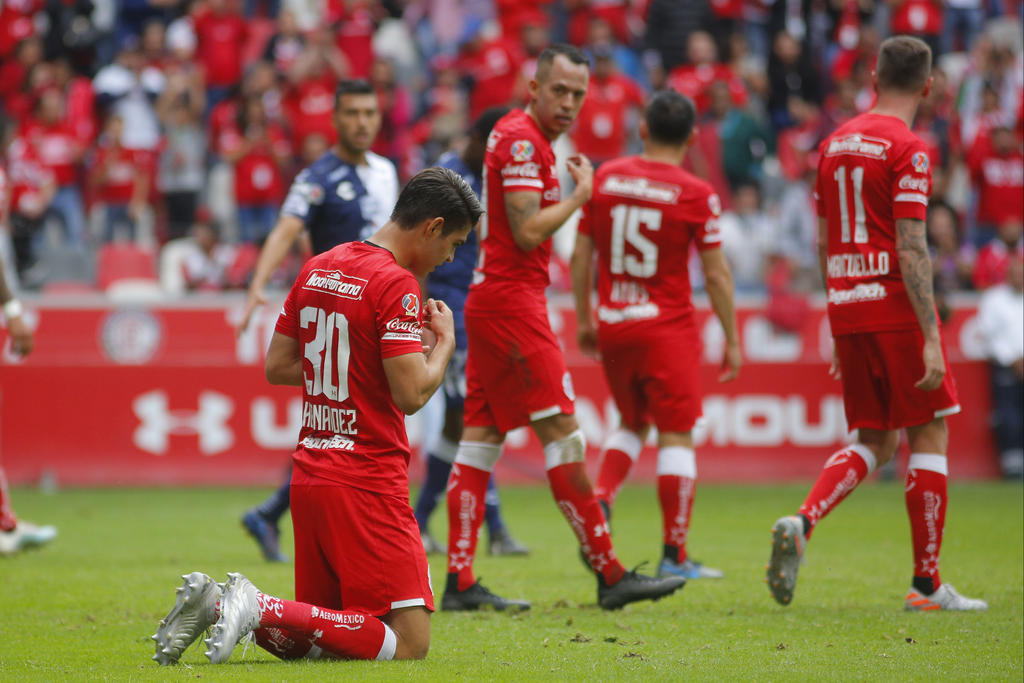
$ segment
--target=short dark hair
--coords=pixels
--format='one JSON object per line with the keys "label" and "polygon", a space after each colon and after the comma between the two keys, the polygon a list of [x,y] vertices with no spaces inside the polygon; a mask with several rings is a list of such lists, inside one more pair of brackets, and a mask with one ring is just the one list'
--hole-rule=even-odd
{"label": "short dark hair", "polygon": [[391,220],[404,229],[411,229],[422,221],[440,217],[445,218],[442,234],[446,235],[465,226],[474,227],[484,211],[471,187],[459,174],[449,169],[435,166],[421,171],[414,176],[402,190],[391,215]]}
{"label": "short dark hair", "polygon": [[879,90],[892,90],[907,93],[917,93],[923,88],[931,72],[932,54],[930,47],[923,41],[912,36],[901,35],[888,38],[881,44],[876,68]]}
{"label": "short dark hair", "polygon": [[361,79],[346,79],[339,82],[336,88],[334,106],[336,110],[342,96],[351,94],[358,95],[372,95],[377,93],[368,81]]}
{"label": "short dark hair", "polygon": [[647,105],[645,113],[645,119],[652,142],[669,145],[680,145],[686,142],[693,130],[696,114],[694,103],[687,97],[673,90],[663,90],[654,94]]}
{"label": "short dark hair", "polygon": [[470,135],[483,141],[487,140],[494,125],[512,109],[506,106],[497,106],[486,109],[476,120],[473,124],[470,130]]}
{"label": "short dark hair", "polygon": [[556,57],[560,55],[564,57],[574,64],[586,65],[590,69],[590,63],[586,54],[579,48],[575,46],[567,44],[554,44],[544,49],[538,57],[535,72],[535,79],[540,80],[546,76],[552,65]]}

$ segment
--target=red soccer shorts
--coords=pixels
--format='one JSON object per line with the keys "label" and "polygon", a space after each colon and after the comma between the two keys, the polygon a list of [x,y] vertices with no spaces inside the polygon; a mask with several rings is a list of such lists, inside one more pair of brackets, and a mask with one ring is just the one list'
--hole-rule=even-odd
{"label": "red soccer shorts", "polygon": [[469,426],[494,426],[502,433],[553,415],[574,413],[574,393],[563,355],[545,314],[532,313],[495,317],[480,317],[467,313],[465,317],[469,349],[466,370],[467,393],[465,401],[465,424]]}
{"label": "red soccer shorts", "polygon": [[[866,428],[881,430],[890,430],[925,424],[938,417],[954,414],[960,411],[955,382],[947,361],[943,382],[937,390],[923,391],[913,386],[925,374],[922,357],[923,337],[919,330],[903,330],[842,335],[835,337],[836,352],[841,372],[845,410],[849,429]],[[946,355],[943,345],[944,361]]]}
{"label": "red soccer shorts", "polygon": [[690,432],[702,413],[699,369],[701,349],[692,320],[681,325],[673,324],[670,334],[664,327],[644,340],[615,340],[603,335],[599,338],[599,348],[606,378],[624,426],[638,433],[652,421],[660,432]]}
{"label": "red soccer shorts", "polygon": [[402,607],[423,606],[433,612],[434,602],[427,561],[417,525],[408,500],[398,496],[389,496],[335,484],[319,485],[292,484],[290,491],[295,544],[295,600],[331,609],[356,611],[377,617]]}

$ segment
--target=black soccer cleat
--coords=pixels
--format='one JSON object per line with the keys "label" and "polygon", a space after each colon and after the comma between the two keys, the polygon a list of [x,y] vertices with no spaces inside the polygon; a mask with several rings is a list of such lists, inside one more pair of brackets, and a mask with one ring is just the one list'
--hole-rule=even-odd
{"label": "black soccer cleat", "polygon": [[465,590],[459,591],[452,580],[455,576],[451,574],[441,602],[441,609],[445,611],[475,611],[483,609],[491,609],[497,611],[522,611],[529,610],[531,605],[528,601],[506,599],[491,592],[478,581]]}
{"label": "black soccer cleat", "polygon": [[634,569],[625,573],[619,581],[610,586],[606,585],[602,576],[598,575],[598,604],[602,609],[611,610],[619,609],[630,603],[643,600],[658,600],[673,593],[685,585],[686,579],[682,577],[672,575],[661,577],[654,577],[638,574]]}

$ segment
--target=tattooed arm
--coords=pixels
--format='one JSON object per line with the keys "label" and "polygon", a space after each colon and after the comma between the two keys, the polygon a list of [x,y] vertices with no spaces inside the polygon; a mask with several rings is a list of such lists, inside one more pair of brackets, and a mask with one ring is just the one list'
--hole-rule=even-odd
{"label": "tattooed arm", "polygon": [[593,168],[588,160],[582,155],[568,159],[567,165],[576,185],[572,194],[564,200],[543,209],[540,208],[541,196],[538,192],[526,191],[517,191],[505,193],[504,200],[506,213],[513,238],[520,249],[530,251],[546,241],[560,228],[575,210],[581,207],[590,199],[593,180]]}
{"label": "tattooed arm", "polygon": [[945,364],[942,351],[933,294],[933,281],[931,263],[927,248],[925,222],[914,219],[897,219],[896,224],[896,246],[900,268],[908,296],[917,318],[924,338],[922,355],[926,374],[914,385],[920,389],[930,392],[941,385],[945,372]]}

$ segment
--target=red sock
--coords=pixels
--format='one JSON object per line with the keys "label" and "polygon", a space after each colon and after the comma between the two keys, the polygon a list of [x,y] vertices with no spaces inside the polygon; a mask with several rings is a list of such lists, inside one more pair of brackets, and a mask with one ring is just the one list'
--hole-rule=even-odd
{"label": "red sock", "polygon": [[643,445],[638,435],[629,430],[619,429],[607,438],[601,460],[595,491],[596,497],[611,506],[614,502],[635,461],[638,457]]}
{"label": "red sock", "polygon": [[667,558],[678,563],[685,561],[687,557],[686,543],[695,495],[695,482],[694,478],[675,475],[659,475],[657,479],[658,493],[663,521],[663,542],[667,553],[669,548],[675,549],[675,557]]}
{"label": "red sock", "polygon": [[448,563],[448,572],[458,574],[458,591],[466,590],[475,583],[472,567],[478,539],[480,527],[483,521],[486,491],[491,472],[461,463],[455,463],[452,468],[447,490],[447,501],[449,522]]}
{"label": "red sock", "polygon": [[943,537],[947,498],[947,464],[945,455],[913,453],[909,459],[905,491],[905,501],[911,528],[914,562],[914,579],[931,579],[933,591],[940,587],[939,558]]}
{"label": "red sock", "polygon": [[799,510],[799,514],[804,515],[810,522],[810,528],[805,536],[809,539],[816,524],[830,512],[875,469],[876,461],[873,453],[866,447],[860,444],[853,444],[834,453],[826,462],[823,470]]}
{"label": "red sock", "polygon": [[[331,610],[299,602],[283,600],[261,594],[260,604],[261,608],[260,637],[271,641],[276,636],[293,643],[280,648],[267,647],[269,652],[285,659],[284,654],[302,652],[303,657],[315,646],[332,656],[344,659],[393,659],[397,639],[381,619],[358,612]],[[304,648],[303,641],[310,646]]]}
{"label": "red sock", "polygon": [[299,659],[315,653],[313,644],[310,639],[297,632],[275,627],[262,627],[253,631],[255,642],[263,649],[282,660]]}
{"label": "red sock", "polygon": [[603,577],[606,585],[615,584],[626,571],[615,555],[612,545],[608,526],[586,474],[583,462],[571,462],[548,469],[547,474],[554,499],[575,533],[592,569]]}
{"label": "red sock", "polygon": [[4,470],[0,466],[0,531],[12,531],[17,525],[17,519],[10,504],[10,499]]}
{"label": "red sock", "polygon": [[610,449],[603,452],[595,490],[595,496],[609,505],[613,505],[622,485],[627,477],[634,462],[627,454],[619,450]]}

